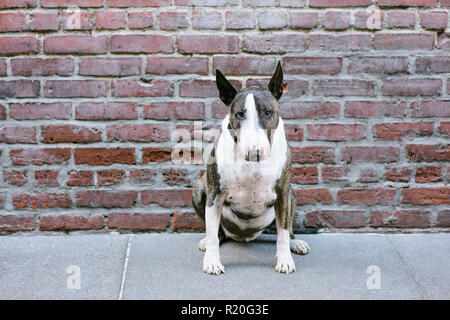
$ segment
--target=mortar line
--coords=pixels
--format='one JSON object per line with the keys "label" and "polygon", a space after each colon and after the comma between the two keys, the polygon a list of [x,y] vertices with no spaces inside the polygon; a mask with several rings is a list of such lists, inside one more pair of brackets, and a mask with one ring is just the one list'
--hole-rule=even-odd
{"label": "mortar line", "polygon": [[130,235],[128,238],[127,245],[126,253],[125,253],[123,269],[122,273],[121,282],[119,293],[118,300],[123,300],[123,294],[126,276],[126,274],[128,266],[129,255],[131,250],[132,238],[133,240],[134,235]]}

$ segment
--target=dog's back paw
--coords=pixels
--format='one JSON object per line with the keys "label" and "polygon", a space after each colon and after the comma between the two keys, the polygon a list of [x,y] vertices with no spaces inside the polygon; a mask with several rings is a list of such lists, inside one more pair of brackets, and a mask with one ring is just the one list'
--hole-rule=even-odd
{"label": "dog's back paw", "polygon": [[201,251],[205,251],[206,249],[206,237],[204,238],[203,239],[199,241],[198,245],[198,249]]}
{"label": "dog's back paw", "polygon": [[307,255],[305,254],[309,253],[310,249],[309,245],[304,241],[302,240],[294,239],[290,241],[290,249],[293,253],[303,255]]}

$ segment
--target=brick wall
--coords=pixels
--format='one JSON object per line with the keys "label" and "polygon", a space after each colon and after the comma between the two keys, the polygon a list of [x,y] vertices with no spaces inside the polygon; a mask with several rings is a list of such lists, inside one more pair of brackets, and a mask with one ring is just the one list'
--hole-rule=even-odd
{"label": "brick wall", "polygon": [[323,227],[368,231],[450,228],[449,148],[450,108],[450,65],[449,0],[78,0],[0,0],[0,232],[7,233],[18,231],[131,230],[185,231],[203,229],[190,206],[192,183],[205,168],[203,164],[170,162],[171,152],[179,135],[197,138],[192,154],[198,154],[202,135],[196,128],[203,128],[203,147],[228,109],[217,99],[214,69],[219,68],[238,87],[266,84],[278,60],[282,62],[289,91],[281,99],[281,112],[293,152],[293,181],[299,203],[296,229]]}

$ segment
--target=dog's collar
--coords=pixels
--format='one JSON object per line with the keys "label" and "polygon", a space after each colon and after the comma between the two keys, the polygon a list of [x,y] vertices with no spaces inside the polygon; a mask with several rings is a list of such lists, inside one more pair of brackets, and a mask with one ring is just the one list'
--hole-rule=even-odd
{"label": "dog's collar", "polygon": [[237,143],[238,139],[236,134],[235,134],[234,130],[231,125],[231,123],[228,123],[228,129],[235,143]]}

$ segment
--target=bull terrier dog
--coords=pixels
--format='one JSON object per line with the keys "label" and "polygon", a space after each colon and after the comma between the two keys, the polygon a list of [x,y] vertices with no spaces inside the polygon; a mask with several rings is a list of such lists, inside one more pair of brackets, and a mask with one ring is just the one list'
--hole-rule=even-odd
{"label": "bull terrier dog", "polygon": [[221,131],[210,153],[205,173],[194,183],[192,203],[196,212],[205,222],[207,236],[198,243],[198,248],[204,252],[203,269],[205,273],[217,275],[225,272],[219,253],[219,244],[226,239],[247,242],[253,240],[275,221],[277,233],[275,271],[288,274],[295,271],[295,264],[290,251],[304,255],[310,251],[308,244],[304,241],[295,239],[292,229],[293,220],[296,208],[296,197],[291,185],[291,151],[285,135],[283,121],[280,116],[278,102],[283,93],[283,72],[279,61],[267,89],[252,87],[239,93],[218,69],[216,72],[216,83],[221,101],[229,107],[229,113],[222,122]]}

